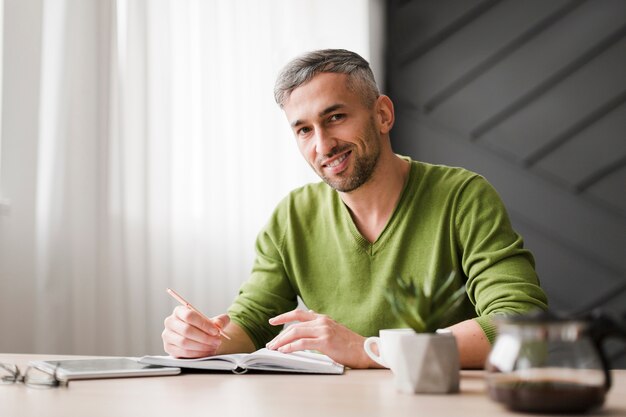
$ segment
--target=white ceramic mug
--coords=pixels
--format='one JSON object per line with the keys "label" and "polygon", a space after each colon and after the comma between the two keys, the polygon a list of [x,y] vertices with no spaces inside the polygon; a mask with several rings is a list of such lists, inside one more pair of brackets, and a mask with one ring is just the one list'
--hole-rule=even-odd
{"label": "white ceramic mug", "polygon": [[[406,338],[416,333],[411,329],[385,329],[379,331],[379,337],[370,337],[365,340],[364,345],[364,349],[370,358],[382,366],[389,368],[393,371],[397,364],[399,352],[401,352],[403,343],[406,343]],[[379,354],[376,354],[372,349],[372,345],[376,344],[378,348]]]}
{"label": "white ceramic mug", "polygon": [[[370,358],[381,365],[390,369],[394,375],[394,383],[399,391],[407,393],[440,393],[457,392],[459,388],[459,358],[455,338],[449,330],[438,330],[436,334],[417,334],[411,329],[385,329],[379,331],[379,337],[371,337],[366,339],[364,343],[364,349]],[[371,349],[375,343],[378,348],[378,355]]]}

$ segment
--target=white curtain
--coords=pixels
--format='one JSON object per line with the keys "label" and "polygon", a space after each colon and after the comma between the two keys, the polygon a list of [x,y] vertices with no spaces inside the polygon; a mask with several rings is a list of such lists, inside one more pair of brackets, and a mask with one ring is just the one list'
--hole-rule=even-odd
{"label": "white curtain", "polygon": [[330,47],[351,49],[370,59],[376,53],[370,30],[373,18],[371,1],[299,0],[52,0],[43,2],[35,203],[34,277],[11,277],[15,279],[34,279],[36,298],[24,308],[34,311],[34,348],[26,346],[24,352],[133,355],[161,352],[162,321],[175,304],[165,293],[166,286],[174,288],[210,316],[225,311],[249,273],[254,256],[254,239],[276,204],[289,190],[317,179],[299,154],[284,116],[273,100],[273,82],[280,68],[291,58],[307,50]]}

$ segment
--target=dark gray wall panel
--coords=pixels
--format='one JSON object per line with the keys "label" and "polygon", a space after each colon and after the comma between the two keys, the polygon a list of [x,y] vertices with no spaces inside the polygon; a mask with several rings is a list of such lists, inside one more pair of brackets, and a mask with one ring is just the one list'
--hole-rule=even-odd
{"label": "dark gray wall panel", "polygon": [[[563,311],[575,311],[595,305],[613,313],[626,313],[626,0],[548,0],[467,2],[447,0],[444,7],[437,7],[437,2],[390,0],[387,26],[389,33],[387,91],[396,104],[397,120],[392,135],[394,150],[424,161],[464,167],[482,174],[496,187],[509,211],[513,223],[535,256],[539,275],[553,307]],[[626,353],[618,351],[619,363],[626,367]],[[411,34],[418,36],[414,42],[407,38]],[[404,37],[396,43],[401,29]]]}
{"label": "dark gray wall panel", "polygon": [[[458,130],[478,136],[482,135],[492,122],[492,118],[499,118],[501,112],[509,112],[510,107],[515,106],[529,94],[537,94],[545,88],[544,83],[553,81],[550,77],[560,78],[560,72],[565,70],[585,51],[593,52],[599,43],[620,29],[624,22],[622,15],[626,13],[626,1],[614,7],[602,7],[613,0],[587,2],[573,9],[544,30],[538,32],[525,43],[483,72],[474,80],[432,110],[432,117],[454,127]],[[597,25],[589,28],[589,22],[592,17],[598,19]],[[552,2],[542,2],[543,7],[547,8]],[[484,34],[485,39],[499,34]],[[526,2],[516,2],[526,7]],[[517,19],[510,15],[509,20]],[[529,25],[535,23],[530,20]]]}
{"label": "dark gray wall panel", "polygon": [[[605,177],[588,189],[586,193],[590,194],[599,200],[604,202],[611,206],[619,209],[621,213],[626,213],[626,161],[622,160],[621,167]],[[624,235],[626,235],[626,226],[622,223],[619,228]],[[626,246],[622,246],[622,258],[626,258]]]}
{"label": "dark gray wall panel", "polygon": [[573,189],[584,183],[589,179],[594,177],[600,167],[613,165],[626,158],[626,104],[623,104],[577,134],[564,144],[545,156],[537,162],[534,168],[553,175]]}
{"label": "dark gray wall panel", "polygon": [[463,21],[469,16],[487,7],[493,1],[475,0],[460,1],[456,0],[421,0],[419,1],[396,1],[389,13],[393,13],[392,19],[394,26],[394,30],[388,34],[392,36],[389,47],[395,60],[400,64],[411,60],[427,51],[447,36],[450,31],[450,27],[454,26]]}
{"label": "dark gray wall panel", "polygon": [[479,140],[512,154],[522,160],[553,140],[610,100],[626,91],[626,39],[621,39],[590,63],[558,84],[541,96],[500,123],[482,136]]}
{"label": "dark gray wall panel", "polygon": [[[574,248],[570,248],[566,245],[554,245],[553,241],[539,230],[535,229],[523,216],[516,213],[511,213],[513,224],[517,231],[524,239],[526,247],[532,250],[536,260],[537,270],[542,286],[548,295],[550,307],[558,311],[567,312],[575,312],[593,305],[599,300],[611,294],[623,284],[616,272],[601,267],[592,259],[587,259],[584,254]],[[577,303],[572,304],[573,292]]]}
{"label": "dark gray wall panel", "polygon": [[494,56],[507,53],[517,40],[528,32],[529,24],[534,25],[539,23],[555,12],[570,4],[570,0],[560,0],[546,4],[542,2],[530,2],[526,4],[516,0],[509,0],[495,5],[489,10],[475,19],[472,23],[463,27],[418,59],[413,61],[401,72],[406,78],[398,80],[399,84],[408,86],[400,91],[406,99],[421,106],[432,107],[459,83],[468,83],[468,75],[474,74],[492,61]]}

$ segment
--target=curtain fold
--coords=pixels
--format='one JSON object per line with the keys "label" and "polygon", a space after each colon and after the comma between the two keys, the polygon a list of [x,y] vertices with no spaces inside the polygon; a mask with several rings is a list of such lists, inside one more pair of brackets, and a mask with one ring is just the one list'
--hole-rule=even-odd
{"label": "curtain fold", "polygon": [[98,130],[98,104],[93,98],[97,96],[97,62],[96,47],[98,22],[96,18],[94,3],[65,0],[43,2],[39,112],[35,200],[35,248],[34,252],[36,304],[31,310],[35,313],[35,341],[37,348],[58,352],[71,350],[80,351],[96,351],[96,311],[93,307],[97,299],[96,288],[98,273],[96,262],[98,255],[98,223],[97,212],[98,190],[95,185],[99,172],[97,148],[100,137]]}
{"label": "curtain fold", "polygon": [[248,275],[254,258],[254,239],[280,199],[293,188],[318,179],[300,156],[283,115],[273,101],[273,82],[280,68],[292,57],[307,50],[325,47],[348,48],[370,58],[369,2],[364,0],[251,1],[149,0],[59,0],[44,2],[36,194],[36,351],[50,353],[137,355],[161,352],[162,321],[175,305],[164,291],[172,286],[208,315],[223,313]]}

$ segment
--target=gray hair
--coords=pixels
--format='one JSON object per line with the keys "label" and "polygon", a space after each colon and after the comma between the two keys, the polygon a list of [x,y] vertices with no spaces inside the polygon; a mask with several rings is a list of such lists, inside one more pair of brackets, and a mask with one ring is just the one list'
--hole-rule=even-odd
{"label": "gray hair", "polygon": [[373,74],[368,62],[358,54],[344,49],[325,49],[306,53],[294,59],[285,66],[279,75],[275,83],[274,94],[277,104],[282,108],[294,89],[306,83],[320,73],[340,73],[348,75],[347,88],[360,95],[367,107],[371,107],[380,94]]}

